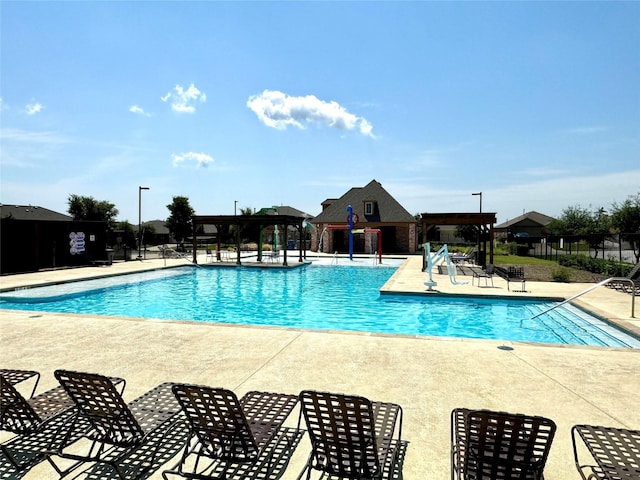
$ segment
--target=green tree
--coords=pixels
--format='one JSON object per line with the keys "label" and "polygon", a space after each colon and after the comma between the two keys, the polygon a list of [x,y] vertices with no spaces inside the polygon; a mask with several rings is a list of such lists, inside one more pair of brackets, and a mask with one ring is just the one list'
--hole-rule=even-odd
{"label": "green tree", "polygon": [[165,225],[176,240],[182,249],[184,239],[192,233],[192,217],[195,213],[194,209],[190,205],[188,197],[180,196],[174,196],[171,204],[167,205],[171,215],[166,220]]}
{"label": "green tree", "polygon": [[472,243],[477,242],[478,232],[478,226],[474,225],[458,225],[455,230],[455,235],[463,239],[467,242]]}
{"label": "green tree", "polygon": [[577,205],[575,206],[571,206],[564,209],[561,216],[550,223],[548,227],[554,234],[570,236],[582,236],[591,233],[593,226],[593,220],[591,212],[588,210]]}
{"label": "green tree", "polygon": [[98,201],[92,197],[82,196],[73,194],[68,197],[68,213],[72,216],[74,220],[99,221],[106,221],[109,229],[115,228],[115,218],[119,212],[115,205],[106,201]]}
{"label": "green tree", "polygon": [[576,236],[586,240],[590,248],[594,249],[596,257],[606,235],[610,234],[610,219],[605,209],[601,207],[593,211],[576,205],[566,208],[558,219],[554,219],[548,226],[549,230],[557,235]]}
{"label": "green tree", "polygon": [[[245,225],[240,225],[239,231],[235,225],[231,225],[229,228],[229,234],[234,238],[231,240],[234,244],[236,241],[236,235],[238,231],[239,233],[240,242],[253,241],[257,240],[259,233],[260,227],[257,225]],[[272,209],[263,209],[256,213],[254,213],[253,209],[247,206],[239,209],[239,216],[250,216],[256,214],[265,214],[266,211]]]}
{"label": "green tree", "polygon": [[[257,241],[259,236],[260,226],[256,224],[257,225],[243,225],[240,232],[241,234],[241,238],[243,242],[250,241]],[[242,216],[250,216],[254,215],[254,210],[250,207],[241,208],[240,212]]]}
{"label": "green tree", "polygon": [[137,226],[136,229],[127,221],[122,221],[116,223],[116,230],[121,233],[122,244],[127,246],[130,248],[135,248],[137,244]]}
{"label": "green tree", "polygon": [[155,229],[153,225],[149,224],[145,225],[142,225],[141,231],[142,235],[142,244],[145,245],[153,244],[155,241]]}
{"label": "green tree", "polygon": [[594,249],[595,253],[594,257],[597,258],[599,248],[602,246],[605,239],[611,232],[611,223],[609,215],[606,212],[604,208],[601,207],[592,213],[592,233],[587,237],[588,239],[589,246]]}
{"label": "green tree", "polygon": [[636,263],[640,261],[640,193],[630,196],[621,204],[613,203],[611,213],[611,224],[614,230],[621,234],[622,239],[629,242],[636,258]]}

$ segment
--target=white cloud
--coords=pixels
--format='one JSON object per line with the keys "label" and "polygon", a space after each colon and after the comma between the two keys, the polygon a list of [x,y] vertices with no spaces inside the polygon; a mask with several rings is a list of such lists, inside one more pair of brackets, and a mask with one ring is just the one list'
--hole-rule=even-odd
{"label": "white cloud", "polygon": [[171,108],[175,111],[181,113],[195,113],[195,108],[194,103],[199,102],[204,103],[206,100],[206,94],[202,92],[192,83],[186,90],[180,85],[176,85],[173,90],[173,94],[171,91],[161,98],[162,101],[166,103],[171,101]]}
{"label": "white cloud", "polygon": [[5,141],[24,142],[38,144],[46,143],[49,144],[54,144],[69,143],[69,140],[60,136],[53,132],[38,132],[12,128],[5,128],[0,131],[0,138]]}
{"label": "white cloud", "polygon": [[0,141],[2,144],[2,167],[34,168],[50,162],[47,159],[61,157],[60,153],[66,145],[72,143],[71,139],[61,136],[55,132],[43,131],[32,131],[13,128],[2,128],[0,131]]}
{"label": "white cloud", "polygon": [[213,162],[215,160],[210,155],[203,153],[189,152],[185,152],[187,153],[172,154],[172,161],[174,166],[178,166],[183,163],[187,161],[195,161],[198,166],[206,167],[208,164]]}
{"label": "white cloud", "polygon": [[372,125],[365,119],[348,112],[344,107],[334,101],[327,102],[319,99],[313,95],[293,97],[279,91],[264,90],[261,94],[250,96],[247,105],[265,125],[280,130],[284,130],[291,125],[304,130],[306,123],[321,123],[340,130],[359,130],[363,135],[375,138],[372,132]]}
{"label": "white cloud", "polygon": [[130,112],[136,114],[144,116],[149,117],[152,115],[146,112],[145,112],[143,108],[137,105],[134,105],[129,108],[129,110]]}
{"label": "white cloud", "polygon": [[607,127],[603,126],[585,126],[583,127],[578,127],[572,128],[565,130],[566,133],[574,135],[586,135],[603,132],[607,130]]}
{"label": "white cloud", "polygon": [[41,112],[44,107],[43,105],[38,102],[34,102],[27,104],[25,107],[25,113],[28,115],[34,115]]}

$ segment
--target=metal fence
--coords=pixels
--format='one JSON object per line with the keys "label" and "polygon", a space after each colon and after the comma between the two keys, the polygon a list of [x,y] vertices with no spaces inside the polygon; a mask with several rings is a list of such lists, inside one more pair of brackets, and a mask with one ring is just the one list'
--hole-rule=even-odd
{"label": "metal fence", "polygon": [[563,255],[582,255],[605,260],[610,260],[634,264],[638,262],[638,250],[640,246],[640,234],[591,235],[571,236],[549,236],[537,238],[529,238],[527,242],[518,242],[528,244],[529,255],[551,260],[556,260]]}

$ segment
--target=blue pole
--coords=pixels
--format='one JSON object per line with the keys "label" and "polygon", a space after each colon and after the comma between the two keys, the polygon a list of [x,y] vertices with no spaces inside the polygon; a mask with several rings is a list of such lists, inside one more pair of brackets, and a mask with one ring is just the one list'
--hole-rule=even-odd
{"label": "blue pole", "polygon": [[350,260],[353,260],[353,209],[351,205],[348,205],[347,209],[348,213],[348,223],[349,245],[349,256]]}

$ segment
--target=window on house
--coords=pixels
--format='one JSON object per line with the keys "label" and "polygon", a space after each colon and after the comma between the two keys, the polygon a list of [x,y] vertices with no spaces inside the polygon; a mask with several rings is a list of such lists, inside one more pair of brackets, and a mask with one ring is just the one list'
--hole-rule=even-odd
{"label": "window on house", "polygon": [[373,215],[374,211],[374,202],[372,202],[366,201],[364,207],[364,211],[365,215]]}

